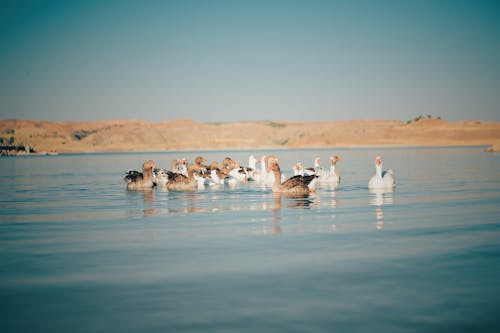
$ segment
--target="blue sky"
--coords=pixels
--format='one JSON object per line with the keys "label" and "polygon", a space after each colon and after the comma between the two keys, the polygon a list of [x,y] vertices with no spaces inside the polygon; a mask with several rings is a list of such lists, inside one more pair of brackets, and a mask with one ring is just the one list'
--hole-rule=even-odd
{"label": "blue sky", "polygon": [[407,120],[419,115],[440,116],[451,121],[472,119],[500,121],[500,1],[435,1],[272,1],[20,1],[3,0],[0,5],[0,119],[78,120],[139,119],[154,121],[189,118],[204,122],[259,120],[315,121],[366,118]]}

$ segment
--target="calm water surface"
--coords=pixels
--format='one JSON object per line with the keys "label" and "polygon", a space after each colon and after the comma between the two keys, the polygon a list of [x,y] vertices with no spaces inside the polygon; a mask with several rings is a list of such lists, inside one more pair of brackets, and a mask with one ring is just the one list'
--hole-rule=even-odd
{"label": "calm water surface", "polygon": [[[345,158],[339,165],[342,181],[338,187],[320,187],[315,195],[305,199],[280,198],[272,195],[270,188],[251,183],[185,193],[155,190],[142,192],[126,191],[123,180],[124,172],[131,168],[138,169],[144,160],[153,159],[160,166],[169,168],[172,158],[185,157],[192,161],[200,153],[212,162],[230,156],[245,163],[251,153],[259,157],[266,152],[207,152],[65,155],[45,157],[0,158],[0,332],[333,332],[491,332],[500,330],[500,154],[485,154],[481,147],[469,148],[429,148],[302,150],[275,151],[283,170],[290,177],[293,163],[299,161],[312,166],[314,157],[321,157],[324,166],[333,152]],[[385,168],[394,169],[397,186],[394,193],[371,193],[366,186],[374,171],[374,157],[382,154]]]}

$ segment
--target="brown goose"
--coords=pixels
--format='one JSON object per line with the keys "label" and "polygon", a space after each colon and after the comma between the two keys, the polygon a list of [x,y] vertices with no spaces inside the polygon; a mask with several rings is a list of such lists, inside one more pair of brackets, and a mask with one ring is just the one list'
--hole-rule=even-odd
{"label": "brown goose", "polygon": [[208,172],[206,171],[210,168],[206,165],[201,164],[209,161],[203,157],[201,156],[199,156],[195,158],[194,164],[191,165],[196,172],[204,174]]}
{"label": "brown goose", "polygon": [[305,175],[307,176],[297,175],[292,177],[288,179],[281,183],[280,181],[281,177],[281,172],[278,159],[274,158],[269,161],[269,171],[272,171],[274,174],[274,182],[271,190],[275,193],[279,193],[297,196],[304,196],[310,193],[315,191],[315,186],[319,176],[315,175]]}
{"label": "brown goose", "polygon": [[181,162],[179,160],[175,159],[172,160],[171,168],[172,172],[177,173],[179,173],[179,169]]}
{"label": "brown goose", "polygon": [[228,176],[229,176],[230,171],[232,170],[232,166],[235,162],[229,157],[226,157],[222,162],[222,164],[219,164],[220,170],[222,173]]}
{"label": "brown goose", "polygon": [[155,161],[150,160],[143,163],[142,168],[142,173],[134,170],[128,171],[128,172],[124,179],[126,183],[128,190],[140,190],[153,188],[155,185],[153,181],[153,170],[156,166]]}
{"label": "brown goose", "polygon": [[194,176],[194,171],[195,173],[194,167],[190,166],[187,171],[188,177],[180,173],[172,173],[172,172],[168,174],[168,181],[166,184],[166,188],[170,190],[193,190],[197,188],[197,182]]}

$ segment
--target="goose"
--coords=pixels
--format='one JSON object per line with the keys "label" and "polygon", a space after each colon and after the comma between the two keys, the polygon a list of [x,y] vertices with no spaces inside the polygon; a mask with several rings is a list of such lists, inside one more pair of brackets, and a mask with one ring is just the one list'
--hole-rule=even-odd
{"label": "goose", "polygon": [[259,161],[253,156],[255,155],[251,155],[250,154],[249,159],[248,167],[254,170],[256,169],[256,165]]}
{"label": "goose", "polygon": [[241,166],[240,163],[232,161],[229,166],[229,175],[235,178],[240,182],[243,182],[248,180],[248,174],[244,167]]}
{"label": "goose", "polygon": [[187,159],[185,158],[183,158],[178,162],[177,167],[177,173],[180,173],[187,177],[188,175],[188,166]]}
{"label": "goose", "polygon": [[334,155],[336,156],[332,156],[329,158],[330,164],[330,169],[328,173],[325,172],[320,178],[320,182],[323,183],[323,182],[328,183],[339,183],[341,178],[339,172],[337,167],[336,169],[336,163],[343,160],[340,156]]}
{"label": "goose", "polygon": [[237,183],[237,179],[222,172],[219,167],[219,163],[217,162],[213,162],[210,166],[210,176],[212,180],[215,184],[219,184],[221,185],[226,184],[230,184],[231,185]]}
{"label": "goose", "polygon": [[367,186],[371,189],[392,189],[395,185],[394,177],[393,175],[393,171],[390,169],[386,171],[382,171],[382,160],[380,156],[376,156],[375,163],[376,172],[374,176],[372,176]]}
{"label": "goose", "polygon": [[205,172],[206,173],[194,170],[193,171],[193,178],[195,179],[196,183],[198,189],[204,189],[205,187],[205,185],[212,185],[213,181],[211,179],[209,174]]}
{"label": "goose", "polygon": [[198,186],[198,188],[203,188],[205,184],[206,185],[212,186],[216,184],[215,183],[211,178],[211,176],[209,172],[210,166],[204,165],[201,163],[208,162],[207,159],[201,156],[197,156],[195,160],[194,164],[190,166],[194,169],[194,177],[197,182]]}
{"label": "goose", "polygon": [[301,162],[297,162],[295,166],[293,167],[294,175],[299,175],[303,176],[304,174],[304,169]]}
{"label": "goose", "polygon": [[181,172],[180,171],[180,161],[176,159],[173,159],[171,164],[171,168],[172,172],[177,173]]}
{"label": "goose", "polygon": [[143,163],[142,168],[142,173],[134,170],[129,170],[124,178],[128,190],[140,190],[153,188],[155,185],[153,181],[153,170],[156,166],[155,161],[150,160]]}
{"label": "goose", "polygon": [[181,169],[181,163],[178,159],[173,159],[171,165],[172,171],[166,170],[168,169],[158,168],[154,168],[153,173],[153,182],[154,182],[156,186],[160,186],[165,187],[169,179],[169,174],[174,173],[180,173]]}
{"label": "goose", "polygon": [[199,180],[194,177],[195,170],[190,166],[187,172],[187,176],[181,173],[176,173],[170,172],[168,175],[169,178],[166,186],[168,190],[176,190],[180,191],[185,190],[192,190],[196,189],[199,185]]}
{"label": "goose", "polygon": [[266,179],[268,172],[266,168],[267,155],[262,155],[260,161],[255,162],[261,164],[261,168],[259,169],[255,169],[254,176],[254,180],[259,183],[264,183]]}
{"label": "goose", "polygon": [[283,182],[280,182],[281,178],[281,172],[278,159],[276,158],[270,160],[269,171],[274,174],[274,182],[272,188],[272,193],[279,193],[286,194],[294,196],[304,196],[310,193],[315,191],[315,186],[319,176],[315,175],[308,175],[304,176],[298,175],[292,177],[288,179]]}
{"label": "goose", "polygon": [[256,168],[256,164],[260,162],[252,155],[251,156],[250,154],[249,159],[248,167],[244,167],[244,169],[247,174],[247,179],[250,180],[254,181],[256,177],[256,174],[258,170]]}
{"label": "goose", "polygon": [[[274,184],[275,180],[275,173],[270,171],[270,166],[276,161],[278,161],[278,158],[276,156],[272,155],[272,156],[267,157],[267,168],[266,175],[264,181],[263,181],[265,185],[269,185],[271,186]],[[286,175],[280,171],[280,177],[278,181],[282,183],[286,180]]]}
{"label": "goose", "polygon": [[166,169],[159,168],[155,168],[153,171],[153,182],[154,182],[156,186],[161,186],[165,187],[167,182],[168,182],[168,174],[170,171]]}
{"label": "goose", "polygon": [[323,170],[320,164],[320,158],[318,157],[316,157],[314,163],[314,167],[312,167],[304,169],[304,174],[307,175],[316,175],[320,176],[323,174]]}
{"label": "goose", "polygon": [[201,163],[208,162],[208,160],[201,156],[197,156],[199,157],[196,157],[193,165],[192,166],[195,171],[199,173],[208,173],[207,170],[209,167],[205,165],[204,165]]}

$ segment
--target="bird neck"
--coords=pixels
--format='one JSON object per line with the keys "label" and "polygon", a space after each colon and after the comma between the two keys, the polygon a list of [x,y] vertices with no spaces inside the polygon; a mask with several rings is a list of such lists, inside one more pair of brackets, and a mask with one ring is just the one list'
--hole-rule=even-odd
{"label": "bird neck", "polygon": [[194,181],[195,179],[194,174],[195,170],[191,168],[189,168],[187,173],[187,177],[190,182]]}
{"label": "bird neck", "polygon": [[265,160],[262,160],[261,163],[261,169],[263,173],[264,174],[266,174],[267,173]]}
{"label": "bird neck", "polygon": [[143,171],[143,179],[146,181],[151,181],[152,177],[152,168],[150,167],[146,168],[144,168]]}
{"label": "bird neck", "polygon": [[376,164],[376,176],[382,178],[382,164]]}
{"label": "bird neck", "polygon": [[330,171],[330,175],[334,175],[336,170],[336,166],[334,162],[332,165],[331,163]]}
{"label": "bird neck", "polygon": [[281,184],[281,172],[279,167],[273,170],[274,178],[273,187],[279,187]]}

